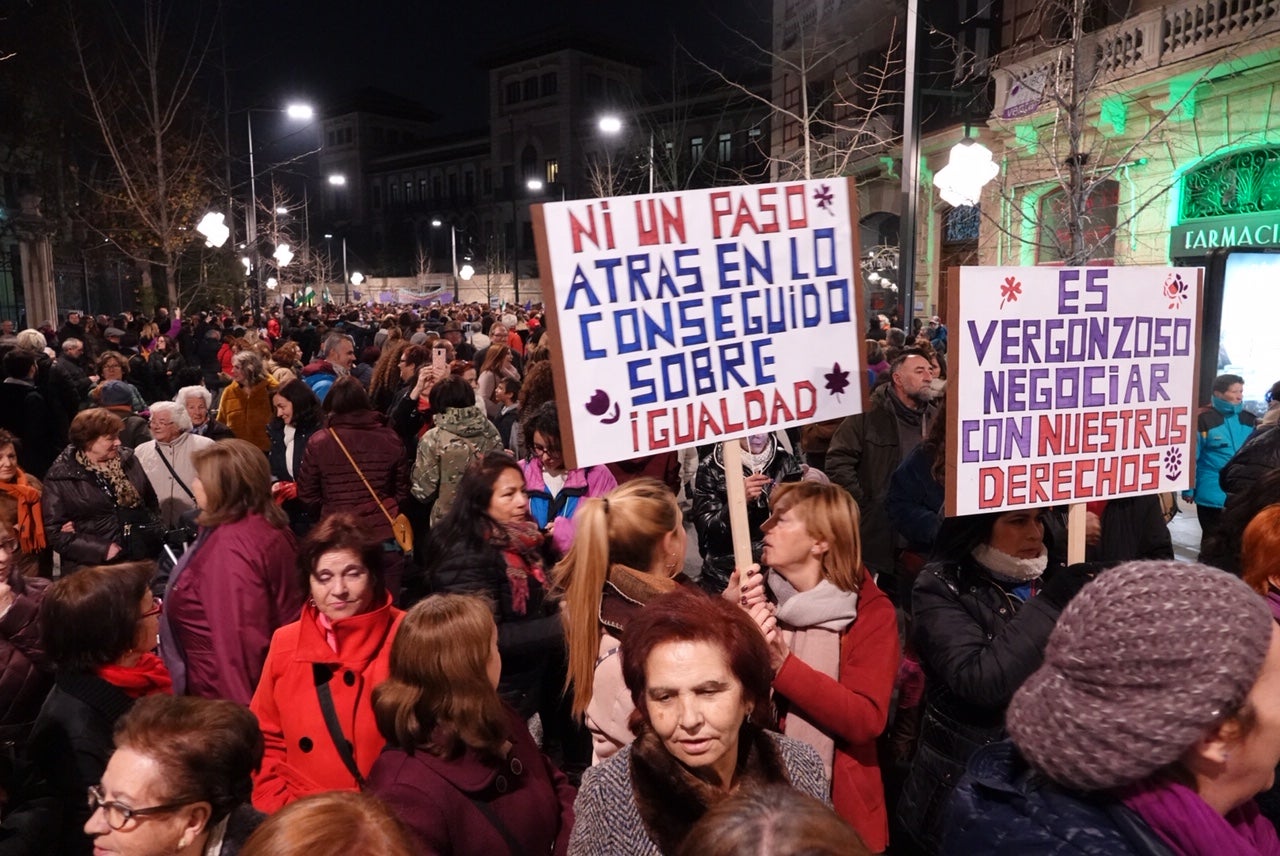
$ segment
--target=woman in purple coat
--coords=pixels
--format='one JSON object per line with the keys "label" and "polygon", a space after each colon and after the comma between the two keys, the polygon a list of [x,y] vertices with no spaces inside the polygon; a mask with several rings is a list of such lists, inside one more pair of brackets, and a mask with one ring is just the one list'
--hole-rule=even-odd
{"label": "woman in purple coat", "polygon": [[191,486],[200,510],[198,539],[186,550],[168,579],[164,594],[165,607],[161,628],[161,652],[174,680],[174,693],[226,699],[248,706],[260,677],[274,630],[298,619],[304,597],[296,584],[296,544],[285,514],[271,499],[271,478],[266,456],[250,442],[232,439],[199,451],[193,456],[197,477]]}
{"label": "woman in purple coat", "polygon": [[479,598],[463,595],[436,595],[415,605],[405,616],[391,650],[390,677],[373,692],[376,723],[388,744],[369,774],[367,790],[390,806],[416,837],[421,853],[487,856],[500,853],[565,854],[572,829],[575,791],[563,774],[542,755],[520,716],[500,700],[496,689],[502,665],[491,610]]}

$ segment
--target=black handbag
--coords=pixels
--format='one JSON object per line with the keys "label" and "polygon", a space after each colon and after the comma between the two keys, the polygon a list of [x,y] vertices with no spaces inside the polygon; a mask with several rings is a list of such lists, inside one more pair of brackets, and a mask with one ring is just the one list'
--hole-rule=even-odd
{"label": "black handbag", "polygon": [[133,508],[117,507],[116,514],[121,528],[122,540],[120,557],[129,561],[154,560],[159,556],[165,543],[168,530],[155,512],[145,506]]}

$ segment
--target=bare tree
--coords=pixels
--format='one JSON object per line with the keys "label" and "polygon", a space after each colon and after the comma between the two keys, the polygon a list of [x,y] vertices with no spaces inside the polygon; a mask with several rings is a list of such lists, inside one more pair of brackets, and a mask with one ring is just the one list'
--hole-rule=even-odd
{"label": "bare tree", "polygon": [[[1072,266],[1113,256],[1117,235],[1135,229],[1144,211],[1165,201],[1173,179],[1129,182],[1129,170],[1157,158],[1177,163],[1179,159],[1213,155],[1202,147],[1205,134],[1193,124],[1179,121],[1194,104],[1198,88],[1225,70],[1250,38],[1249,28],[1264,22],[1264,17],[1239,29],[1234,48],[1226,47],[1200,73],[1183,76],[1174,95],[1164,79],[1164,102],[1134,84],[1132,76],[1147,69],[1158,47],[1136,40],[1132,6],[1113,13],[1118,23],[1095,28],[1096,5],[1085,0],[1044,0],[1033,23],[1042,37],[1001,57],[995,74],[1002,76],[1004,114],[996,118],[1003,126],[1008,167],[987,197],[999,204],[983,206],[983,218],[1000,234],[1037,250],[1040,255]],[[1218,142],[1218,149],[1239,144],[1251,136],[1261,140],[1265,129],[1246,128]],[[1116,205],[1122,181],[1128,197],[1122,210]],[[1026,204],[1033,192],[1042,204]],[[1161,14],[1158,8],[1138,15]]]}
{"label": "bare tree", "polygon": [[138,262],[146,287],[153,265],[162,271],[168,305],[179,305],[175,274],[180,255],[192,242],[192,230],[215,191],[213,148],[192,92],[201,74],[214,29],[198,10],[205,4],[181,5],[196,17],[185,34],[177,31],[174,0],[144,0],[125,9],[108,0],[67,3],[70,34],[85,101],[102,137],[111,174],[108,180],[90,185],[98,195],[103,218],[92,226]]}

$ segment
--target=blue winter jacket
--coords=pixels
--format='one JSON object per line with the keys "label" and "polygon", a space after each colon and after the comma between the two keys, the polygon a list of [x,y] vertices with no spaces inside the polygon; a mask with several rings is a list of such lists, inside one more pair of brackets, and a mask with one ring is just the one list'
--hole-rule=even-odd
{"label": "blue winter jacket", "polygon": [[939,856],[1136,856],[1174,856],[1172,851],[1141,818],[1112,797],[1100,794],[1083,794],[1062,789],[1029,766],[1009,740],[987,746],[974,755],[947,808],[946,825]]}
{"label": "blue winter jacket", "polygon": [[1220,471],[1240,449],[1254,429],[1256,418],[1253,413],[1243,410],[1241,404],[1232,404],[1214,395],[1211,400],[1212,410],[1202,411],[1198,417],[1197,432],[1195,482],[1191,497],[1196,504],[1212,508],[1224,508],[1227,494],[1220,483]]}

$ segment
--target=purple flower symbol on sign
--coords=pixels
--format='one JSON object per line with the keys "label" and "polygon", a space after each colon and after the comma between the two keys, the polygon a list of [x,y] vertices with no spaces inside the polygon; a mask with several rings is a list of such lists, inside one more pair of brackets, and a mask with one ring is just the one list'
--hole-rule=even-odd
{"label": "purple flower symbol on sign", "polygon": [[1178,448],[1171,448],[1166,451],[1163,457],[1163,463],[1166,478],[1171,481],[1175,480],[1182,474],[1183,460],[1182,450]]}
{"label": "purple flower symbol on sign", "polygon": [[1168,308],[1173,309],[1181,308],[1182,303],[1188,298],[1189,287],[1179,274],[1174,274],[1164,280],[1163,295],[1169,302]]}
{"label": "purple flower symbol on sign", "polygon": [[833,368],[831,372],[824,375],[826,382],[825,388],[839,400],[839,396],[844,393],[849,385],[849,371],[842,370],[838,363],[833,363]]}
{"label": "purple flower symbol on sign", "polygon": [[833,193],[829,185],[823,184],[814,190],[814,198],[819,209],[825,210],[834,216],[834,211],[831,210],[834,199]]}

